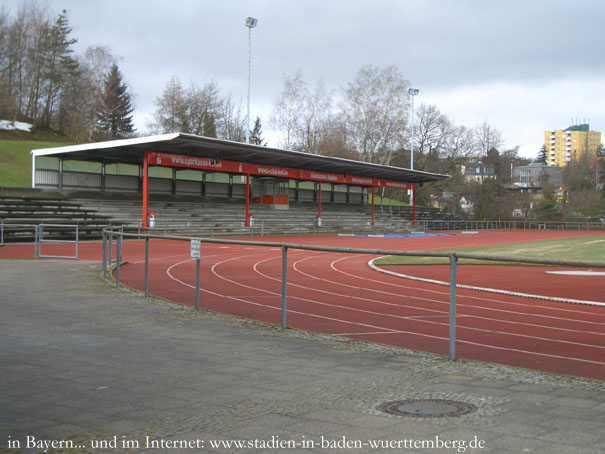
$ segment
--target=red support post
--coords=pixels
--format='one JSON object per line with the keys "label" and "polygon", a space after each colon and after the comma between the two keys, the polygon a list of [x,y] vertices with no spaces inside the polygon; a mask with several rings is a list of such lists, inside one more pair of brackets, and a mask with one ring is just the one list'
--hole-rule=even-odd
{"label": "red support post", "polygon": [[246,204],[245,223],[245,227],[250,227],[250,174],[246,174]]}
{"label": "red support post", "polygon": [[318,183],[318,218],[321,218],[321,197],[322,191],[321,186],[322,184],[320,180]]}
{"label": "red support post", "polygon": [[371,212],[371,223],[372,227],[374,226],[375,212],[374,190],[374,189],[373,185],[371,188],[371,201],[372,205]]}
{"label": "red support post", "polygon": [[142,217],[143,215],[142,224],[142,228],[148,228],[148,172],[148,152],[145,152],[144,156],[143,167],[143,185],[142,189],[143,195],[142,193],[143,198],[142,205]]}
{"label": "red support post", "polygon": [[412,190],[413,210],[412,222],[412,226],[415,226],[416,224],[416,188],[414,184],[414,188]]}

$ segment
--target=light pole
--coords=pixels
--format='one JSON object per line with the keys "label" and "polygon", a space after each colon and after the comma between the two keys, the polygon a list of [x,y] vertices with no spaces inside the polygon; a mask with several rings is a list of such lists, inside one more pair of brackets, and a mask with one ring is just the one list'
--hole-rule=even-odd
{"label": "light pole", "polygon": [[[413,170],[414,168],[414,148],[413,144],[414,140],[414,97],[419,94],[419,89],[413,88],[409,88],[408,93],[411,97],[411,129],[410,152],[411,152],[410,169]],[[412,225],[415,226],[416,222],[416,203],[415,190],[413,189],[409,191],[410,201],[413,206]]]}
{"label": "light pole", "polygon": [[411,97],[411,139],[410,143],[411,155],[411,165],[410,169],[413,170],[414,168],[414,151],[413,147],[414,135],[414,97],[419,94],[419,89],[409,88],[408,93]]}
{"label": "light pole", "polygon": [[247,103],[246,131],[246,143],[249,144],[250,134],[250,96],[251,74],[251,32],[252,28],[257,27],[258,19],[251,17],[247,17],[245,23],[248,28],[248,46],[249,50],[248,71],[248,80]]}

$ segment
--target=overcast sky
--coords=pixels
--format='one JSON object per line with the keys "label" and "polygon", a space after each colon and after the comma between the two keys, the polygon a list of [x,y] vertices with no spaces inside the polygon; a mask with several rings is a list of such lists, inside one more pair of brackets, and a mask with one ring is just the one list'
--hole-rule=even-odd
{"label": "overcast sky", "polygon": [[[252,84],[251,117],[260,116],[266,136],[271,139],[270,114],[273,102],[281,88],[281,77],[300,68],[308,85],[313,86],[321,77],[336,96],[362,66],[369,64],[382,67],[395,64],[412,86],[421,90],[414,102],[434,104],[455,123],[473,127],[485,121],[502,131],[507,147],[520,146],[522,156],[534,157],[542,145],[544,130],[566,128],[576,119],[590,121],[591,129],[605,132],[605,57],[602,52],[605,1],[599,0],[325,0],[46,0],[54,14],[65,8],[77,42],[75,49],[79,54],[91,45],[104,45],[121,58],[120,69],[133,91],[136,109],[135,121],[139,132],[144,133],[156,99],[172,75],[177,75],[184,84],[216,81],[223,94],[230,93],[245,106],[247,85],[248,31],[243,22],[248,15],[258,18],[258,25],[252,32]],[[14,14],[21,0],[0,0]]]}

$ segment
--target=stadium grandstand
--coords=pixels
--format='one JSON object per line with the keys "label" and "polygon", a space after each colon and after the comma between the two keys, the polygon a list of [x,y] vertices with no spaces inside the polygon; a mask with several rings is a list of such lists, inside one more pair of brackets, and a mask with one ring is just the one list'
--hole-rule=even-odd
{"label": "stadium grandstand", "polygon": [[112,223],[138,224],[142,227],[162,227],[203,234],[226,234],[331,233],[374,230],[395,231],[407,229],[419,219],[435,217],[435,210],[427,209],[417,210],[414,199],[411,207],[375,207],[374,196],[377,189],[412,191],[419,185],[442,180],[449,176],[394,167],[215,139],[180,133],[36,150],[32,151],[32,190],[6,192],[0,199],[0,215],[8,222],[23,222],[32,219],[58,223],[68,221],[81,223],[83,236],[95,234],[100,226]]}

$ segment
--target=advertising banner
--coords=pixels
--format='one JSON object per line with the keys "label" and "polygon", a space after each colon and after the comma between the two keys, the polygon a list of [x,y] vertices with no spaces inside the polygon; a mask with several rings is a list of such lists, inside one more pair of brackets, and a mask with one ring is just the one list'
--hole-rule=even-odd
{"label": "advertising banner", "polygon": [[348,175],[328,173],[324,172],[263,165],[215,159],[154,152],[147,153],[149,165],[165,166],[239,174],[247,174],[259,176],[268,176],[280,178],[325,182],[336,184],[347,184],[363,186],[382,187],[406,190],[414,188],[414,184],[401,182]]}

